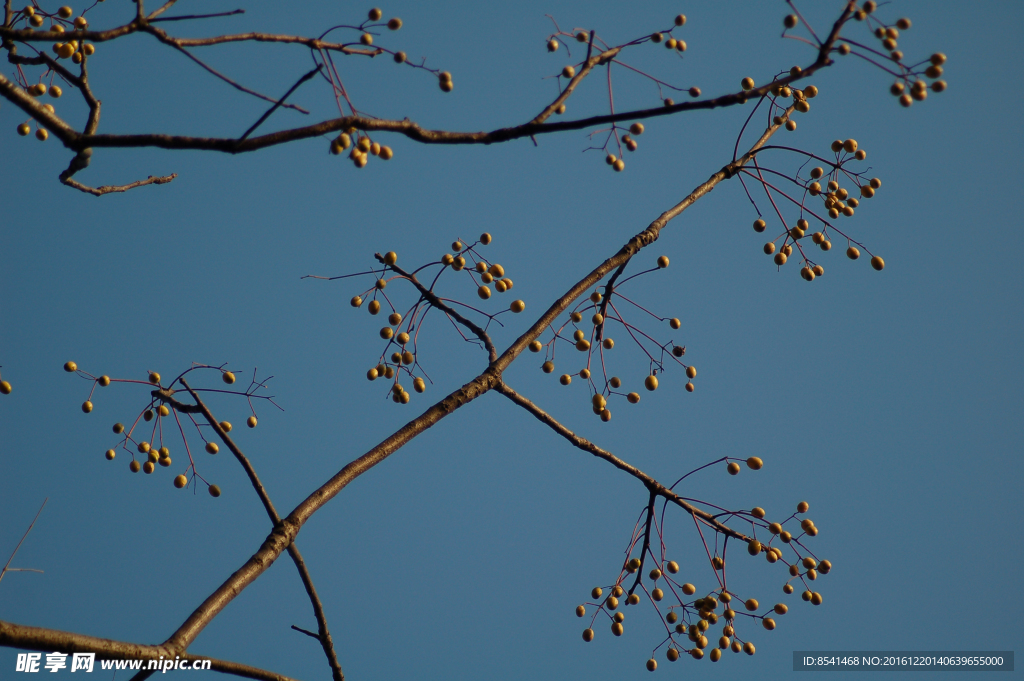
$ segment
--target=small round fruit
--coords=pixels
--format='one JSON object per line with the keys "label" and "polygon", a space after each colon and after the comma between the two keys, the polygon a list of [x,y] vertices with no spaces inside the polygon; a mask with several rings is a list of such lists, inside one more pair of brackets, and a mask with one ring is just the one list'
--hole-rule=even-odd
{"label": "small round fruit", "polygon": [[744,604],[745,608],[749,611],[756,611],[759,606],[758,600],[752,598],[747,600]]}
{"label": "small round fruit", "polygon": [[85,401],[82,405],[81,409],[86,414],[90,413],[93,409],[93,405],[91,401]]}
{"label": "small round fruit", "polygon": [[249,428],[255,428],[257,425],[258,421],[256,417],[255,416],[251,416],[247,419],[246,423]]}
{"label": "small round fruit", "polygon": [[211,454],[218,454],[219,448],[217,444],[213,442],[207,442],[205,446],[206,451]]}
{"label": "small round fruit", "polygon": [[644,130],[644,125],[639,122],[635,122],[630,127],[630,132],[635,135],[643,134]]}
{"label": "small round fruit", "polygon": [[525,302],[521,300],[517,300],[512,302],[510,306],[510,310],[514,313],[519,313],[525,310]]}
{"label": "small round fruit", "polygon": [[662,255],[657,260],[657,264],[659,268],[667,268],[670,263],[669,257]]}
{"label": "small round fruit", "polygon": [[613,349],[614,345],[614,340],[610,338],[605,338],[602,343],[603,347],[608,350]]}
{"label": "small round fruit", "polygon": [[784,252],[777,252],[774,257],[774,261],[779,267],[785,264],[788,258]]}
{"label": "small round fruit", "polygon": [[594,639],[594,631],[589,628],[583,631],[582,637],[584,641],[589,642]]}
{"label": "small round fruit", "polygon": [[659,588],[655,588],[651,593],[653,600],[658,601],[662,600],[664,596],[663,590]]}
{"label": "small round fruit", "polygon": [[155,466],[152,461],[148,461],[143,464],[142,469],[144,473],[148,474],[152,474],[155,470]]}
{"label": "small round fruit", "polygon": [[558,50],[559,44],[555,39],[550,39],[547,44],[547,50],[550,52],[554,52]]}
{"label": "small round fruit", "polygon": [[860,257],[860,253],[858,249],[854,246],[850,246],[846,252],[847,257],[852,260],[856,260]]}
{"label": "small round fruit", "polygon": [[532,352],[539,352],[542,350],[543,346],[541,342],[537,340],[533,340],[529,345],[529,350]]}
{"label": "small round fruit", "polygon": [[735,462],[730,462],[727,467],[727,470],[730,475],[736,475],[740,472],[741,468],[739,464]]}
{"label": "small round fruit", "polygon": [[627,401],[633,404],[637,404],[640,400],[640,396],[637,392],[632,392],[627,394]]}
{"label": "small round fruit", "polygon": [[387,24],[389,30],[396,31],[402,27],[403,23],[400,18],[395,17],[390,19]]}
{"label": "small round fruit", "polygon": [[644,384],[647,390],[652,391],[656,390],[658,386],[658,378],[654,375],[649,375],[645,380]]}
{"label": "small round fruit", "polygon": [[18,134],[22,136],[26,136],[30,134],[31,130],[31,126],[27,123],[23,123],[17,126],[17,130]]}
{"label": "small round fruit", "polygon": [[697,588],[692,584],[686,583],[682,585],[681,589],[684,594],[689,596],[695,594]]}
{"label": "small round fruit", "polygon": [[756,649],[753,643],[748,640],[742,647],[743,651],[749,655],[755,655]]}
{"label": "small round fruit", "polygon": [[391,339],[394,333],[393,329],[389,326],[381,328],[379,332],[380,337],[385,340]]}
{"label": "small round fruit", "polygon": [[554,369],[554,363],[550,361],[546,361],[541,368],[544,373],[552,373]]}
{"label": "small round fruit", "polygon": [[885,266],[884,261],[881,257],[877,256],[873,256],[870,261],[872,268],[880,272]]}
{"label": "small round fruit", "polygon": [[221,490],[218,485],[211,485],[208,490],[210,495],[215,498],[221,496]]}
{"label": "small round fruit", "polygon": [[381,306],[379,301],[374,300],[369,303],[368,308],[368,312],[372,315],[376,315],[380,312]]}
{"label": "small round fruit", "polygon": [[562,69],[561,75],[566,78],[573,78],[575,75],[575,69],[572,65],[567,65]]}
{"label": "small round fruit", "polygon": [[397,262],[397,254],[393,251],[388,251],[384,256],[384,261],[386,265],[391,266],[395,265]]}
{"label": "small round fruit", "polygon": [[577,617],[581,617],[585,616],[586,612],[586,608],[582,605],[578,605],[575,611]]}
{"label": "small round fruit", "polygon": [[142,467],[138,461],[133,460],[129,466],[131,472],[136,473],[140,471]]}
{"label": "small round fruit", "polygon": [[480,286],[477,291],[478,295],[481,299],[488,299],[491,295],[491,291],[489,287],[485,286]]}
{"label": "small round fruit", "polygon": [[174,486],[179,489],[184,488],[187,484],[187,479],[185,475],[180,474],[174,478]]}
{"label": "small round fruit", "polygon": [[652,672],[657,669],[657,663],[655,659],[652,658],[647,661],[646,666],[647,670]]}
{"label": "small round fruit", "polygon": [[[746,462],[749,469],[756,470],[760,470],[763,466],[763,461],[761,458],[754,456],[747,458]],[[763,516],[763,509],[762,511],[762,518]]]}
{"label": "small round fruit", "polygon": [[77,365],[74,361],[65,362],[64,369],[68,373],[77,371]]}
{"label": "small round fruit", "polygon": [[741,87],[744,91],[748,91],[754,88],[755,84],[754,80],[749,77],[744,77],[741,82]]}
{"label": "small round fruit", "polygon": [[561,384],[566,386],[571,384],[572,379],[570,375],[567,374],[563,374],[559,379]]}
{"label": "small round fruit", "polygon": [[149,372],[148,379],[150,383],[158,385],[160,384],[161,378],[160,374],[156,372]]}
{"label": "small round fruit", "polygon": [[666,657],[669,661],[673,662],[679,660],[679,651],[674,648],[669,648],[666,653]]}
{"label": "small round fruit", "polygon": [[762,219],[757,219],[753,224],[754,231],[760,233],[765,231],[766,227],[766,222]]}

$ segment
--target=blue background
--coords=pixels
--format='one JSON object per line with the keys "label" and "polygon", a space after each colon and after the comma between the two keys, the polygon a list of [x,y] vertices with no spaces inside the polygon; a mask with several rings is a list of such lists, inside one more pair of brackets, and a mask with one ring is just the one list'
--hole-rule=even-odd
{"label": "blue background", "polygon": [[[381,352],[377,319],[347,305],[370,282],[301,280],[304,274],[337,275],[369,268],[374,251],[396,250],[403,266],[437,259],[455,239],[494,234],[485,256],[504,265],[528,311],[494,333],[500,348],[513,341],[552,300],[727,161],[749,107],[652,119],[624,173],[612,173],[581,131],[491,146],[424,146],[397,136],[376,135],[396,156],[361,170],[327,153],[328,139],[301,142],[242,156],[153,150],[98,150],[79,180],[95,186],[178,172],[173,183],[94,199],[56,181],[71,156],[56,142],[16,137],[21,112],[0,104],[0,365],[15,392],[0,398],[0,554],[10,554],[45,496],[50,502],[12,565],[46,570],[8,574],[0,585],[0,619],[141,643],[160,643],[258,546],[271,527],[242,472],[229,456],[196,455],[201,474],[224,489],[221,499],[177,490],[170,483],[184,457],[151,476],[129,474],[126,453],[107,463],[111,423],[130,419],[146,403],[146,389],[124,384],[97,391],[93,414],[80,413],[90,384],[61,370],[68,359],[95,375],[143,379],[150,368],[171,377],[197,361],[266,375],[284,412],[259,404],[260,427],[234,431],[283,515],[336,471],[485,367],[486,358],[436,318],[424,328],[419,355],[435,384],[403,408],[385,400],[385,386],[363,378]],[[507,370],[506,380],[573,429],[666,483],[719,456],[762,456],[765,469],[728,477],[722,464],[693,477],[684,494],[733,508],[762,507],[782,518],[804,499],[821,534],[809,545],[836,568],[817,583],[825,602],[817,609],[781,592],[786,570],[733,552],[729,578],[736,591],[792,606],[775,631],[746,627],[758,654],[674,663],[714,678],[790,676],[792,650],[1008,650],[1020,642],[1020,560],[1022,239],[1015,208],[1021,180],[1019,4],[899,1],[878,11],[881,18],[914,20],[899,42],[909,59],[946,52],[948,91],[904,111],[888,93],[890,76],[851,56],[812,79],[822,92],[783,141],[825,155],[832,139],[856,137],[884,187],[844,225],[887,261],[881,273],[835,249],[819,259],[827,273],[808,285],[792,265],[776,270],[750,226],[756,215],[737,181],[726,182],[668,226],[630,271],[668,254],[672,267],[629,283],[635,300],[684,324],[676,336],[699,371],[693,395],[676,369],[636,406],[618,404],[609,425],[594,419],[582,381],[563,389],[555,376],[576,367],[563,350],[556,375],[541,374],[535,354]],[[600,619],[595,642],[584,645],[573,610],[595,585],[612,583],[646,492],[637,481],[575,449],[496,393],[470,403],[349,486],[303,528],[298,541],[322,596],[342,666],[349,678],[639,678],[661,635],[649,605],[627,610],[626,635],[616,639]],[[455,90],[445,96],[431,75],[378,58],[337,58],[346,87],[363,112],[453,130],[494,129],[530,119],[557,91],[551,78],[570,58],[544,49],[552,14],[564,28],[587,27],[613,44],[668,27],[678,11],[687,13],[685,58],[646,44],[622,59],[669,82],[714,96],[814,59],[810,47],[779,37],[784,3],[623,3],[540,0],[510,4],[396,2],[382,9],[406,24],[376,41],[453,73]],[[237,136],[265,110],[265,103],[238,93],[146,35],[100,45],[90,64],[93,87],[104,103],[100,131]],[[316,627],[293,566],[285,556],[205,629],[189,650],[306,679],[329,678],[318,644],[288,627]],[[361,21],[366,8],[330,2],[254,3],[242,17],[163,25],[179,36],[257,30],[314,35],[329,25]],[[304,47],[239,44],[198,51],[216,68],[267,94],[282,94],[312,63]],[[714,581],[689,520],[677,512],[667,521],[667,551],[702,590]],[[313,113],[277,112],[264,131],[337,116],[328,85],[314,80],[292,98]],[[618,110],[658,105],[651,83],[618,67],[612,74]],[[607,112],[604,71],[587,80],[569,104],[566,118]],[[614,371],[636,390],[648,364],[619,334]],[[93,28],[126,22],[135,8],[109,1],[89,14]],[[248,411],[243,399],[210,398],[216,416],[240,426]],[[819,33],[839,13],[840,1],[802,6]],[[56,112],[79,124],[85,110],[67,87]],[[776,152],[761,162],[784,173],[796,172],[798,160]],[[473,303],[473,287],[453,278],[444,290]],[[236,4],[209,2],[172,12],[229,10]],[[16,651],[3,650],[0,669],[13,670]],[[860,24],[849,34],[874,45]]]}

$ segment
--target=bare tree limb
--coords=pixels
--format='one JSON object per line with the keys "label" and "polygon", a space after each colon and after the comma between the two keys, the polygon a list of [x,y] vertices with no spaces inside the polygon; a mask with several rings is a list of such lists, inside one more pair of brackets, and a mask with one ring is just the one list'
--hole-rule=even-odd
{"label": "bare tree limb", "polygon": [[[81,652],[96,653],[96,659],[173,660],[177,657],[188,661],[211,660],[211,669],[227,674],[263,681],[297,681],[283,675],[242,664],[170,649],[165,646],[151,646],[89,636],[75,633],[16,624],[0,620],[0,645],[8,647],[49,652],[56,650],[67,653]],[[152,675],[152,671],[144,671],[139,674]]]}
{"label": "bare tree limb", "polygon": [[526,410],[576,447],[610,463],[617,468],[640,480],[651,493],[653,502],[654,496],[660,496],[683,509],[688,513],[702,518],[723,534],[749,543],[750,538],[720,522],[714,515],[694,506],[650,476],[593,443],[575,434],[528,399],[516,392],[502,381],[495,390]]}

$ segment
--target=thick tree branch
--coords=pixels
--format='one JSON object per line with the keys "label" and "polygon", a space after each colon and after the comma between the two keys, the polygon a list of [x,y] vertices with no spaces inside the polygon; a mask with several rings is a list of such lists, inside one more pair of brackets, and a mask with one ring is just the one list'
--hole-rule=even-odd
{"label": "thick tree branch", "polygon": [[16,624],[0,620],[0,646],[48,652],[59,651],[70,654],[75,652],[96,653],[97,659],[174,660],[176,656],[184,660],[211,660],[211,669],[228,674],[263,681],[296,681],[290,677],[242,664],[188,653],[161,646],[150,646],[88,636],[75,633]]}

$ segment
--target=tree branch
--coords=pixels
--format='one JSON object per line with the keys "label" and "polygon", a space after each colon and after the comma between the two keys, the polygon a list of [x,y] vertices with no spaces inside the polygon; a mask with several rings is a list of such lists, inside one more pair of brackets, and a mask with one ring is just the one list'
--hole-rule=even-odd
{"label": "tree branch", "polygon": [[[287,549],[296,567],[313,609],[319,633],[316,637],[321,644],[331,670],[334,681],[344,681],[344,676],[333,645],[333,640],[329,630],[322,602],[318,595],[310,573],[294,540]],[[231,451],[242,466],[273,524],[277,526],[281,520],[269,496],[249,460],[220,424],[199,396],[187,383],[183,377],[177,380],[183,385],[195,401],[195,406],[225,445]],[[173,405],[182,404],[176,400],[165,398],[166,390],[153,391],[154,396]]]}
{"label": "tree branch", "polygon": [[[96,653],[97,659],[173,660],[176,656],[188,661],[211,660],[211,669],[228,674],[263,681],[296,681],[291,678],[265,670],[234,662],[221,660],[170,649],[164,646],[151,646],[95,637],[64,631],[15,624],[0,620],[0,645],[9,647],[47,652],[58,651],[69,653],[79,652]],[[139,674],[149,676],[152,672],[145,671]]]}
{"label": "tree branch", "polygon": [[614,466],[642,482],[652,494],[662,497],[683,509],[688,513],[702,518],[720,532],[726,535],[750,543],[750,538],[720,522],[715,516],[691,504],[650,476],[635,467],[587,440],[575,434],[528,399],[517,393],[503,381],[495,386],[495,390],[526,410],[576,447],[610,463]]}

